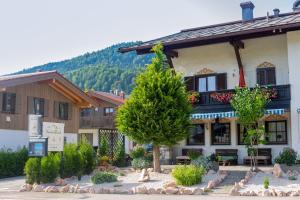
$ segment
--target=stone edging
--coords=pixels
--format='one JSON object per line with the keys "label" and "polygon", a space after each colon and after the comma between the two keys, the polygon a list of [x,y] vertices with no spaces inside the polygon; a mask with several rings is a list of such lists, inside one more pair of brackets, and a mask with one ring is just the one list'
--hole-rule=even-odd
{"label": "stone edging", "polygon": [[228,175],[228,171],[219,171],[217,176],[213,180],[209,181],[206,187],[202,188],[197,188],[185,187],[177,186],[175,182],[169,182],[165,183],[163,187],[159,188],[148,188],[144,186],[132,188],[130,189],[110,188],[88,187],[81,188],[78,184],[74,185],[67,184],[62,180],[60,180],[60,184],[56,184],[56,186],[52,186],[33,184],[35,185],[26,184],[21,187],[20,192],[37,192],[60,193],[80,193],[103,194],[130,194],[128,195],[137,194],[155,194],[178,195],[201,195],[205,193],[205,191],[210,190],[214,188],[220,184]]}

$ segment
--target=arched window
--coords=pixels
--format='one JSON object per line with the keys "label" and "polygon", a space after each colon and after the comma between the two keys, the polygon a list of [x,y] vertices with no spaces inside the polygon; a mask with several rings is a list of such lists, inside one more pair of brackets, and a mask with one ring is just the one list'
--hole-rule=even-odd
{"label": "arched window", "polygon": [[274,64],[267,62],[265,62],[261,64],[257,67],[257,84],[262,86],[271,85],[276,85],[276,74],[275,65],[272,65]]}

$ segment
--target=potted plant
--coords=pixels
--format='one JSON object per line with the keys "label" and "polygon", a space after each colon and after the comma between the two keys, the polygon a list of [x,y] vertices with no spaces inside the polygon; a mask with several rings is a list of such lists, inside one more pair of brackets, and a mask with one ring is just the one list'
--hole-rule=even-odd
{"label": "potted plant", "polygon": [[199,102],[199,100],[200,94],[198,92],[192,91],[190,93],[189,91],[188,97],[188,101],[192,104],[194,105],[195,104]]}

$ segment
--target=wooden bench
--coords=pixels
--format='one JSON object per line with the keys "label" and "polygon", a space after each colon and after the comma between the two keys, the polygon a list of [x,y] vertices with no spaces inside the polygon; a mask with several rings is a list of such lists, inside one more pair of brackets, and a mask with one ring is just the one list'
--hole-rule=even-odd
{"label": "wooden bench", "polygon": [[216,154],[219,164],[220,165],[224,165],[222,166],[229,165],[237,165],[238,163],[238,150],[236,149],[216,149]]}
{"label": "wooden bench", "polygon": [[[257,151],[257,156],[256,156],[258,164],[257,162],[257,164],[262,165],[271,165],[272,163],[272,149],[270,148],[258,148]],[[250,165],[251,163],[250,153],[248,151],[248,156],[244,157],[244,164],[246,165]]]}
{"label": "wooden bench", "polygon": [[196,152],[200,154],[201,156],[202,154],[202,149],[189,149],[185,148],[183,149],[182,150],[182,154],[181,156],[177,156],[176,159],[176,163],[179,164],[189,164],[191,160],[188,155],[189,155],[190,152]]}

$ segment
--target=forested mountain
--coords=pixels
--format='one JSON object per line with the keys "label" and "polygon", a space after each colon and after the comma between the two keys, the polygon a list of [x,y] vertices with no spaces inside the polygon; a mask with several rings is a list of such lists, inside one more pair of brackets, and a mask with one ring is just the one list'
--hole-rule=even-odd
{"label": "forested mountain", "polygon": [[135,52],[132,52],[124,54],[119,53],[118,50],[121,47],[134,45],[140,42],[129,42],[127,43],[120,43],[98,51],[82,55],[71,59],[58,62],[54,62],[39,66],[34,67],[17,72],[18,73],[29,73],[39,71],[43,71],[56,70],[64,75],[81,88],[85,90],[94,89],[92,90],[107,91],[114,89],[124,90],[126,93],[130,93],[132,89],[135,75],[143,69],[146,64],[150,63],[153,56],[152,54],[138,56]]}

